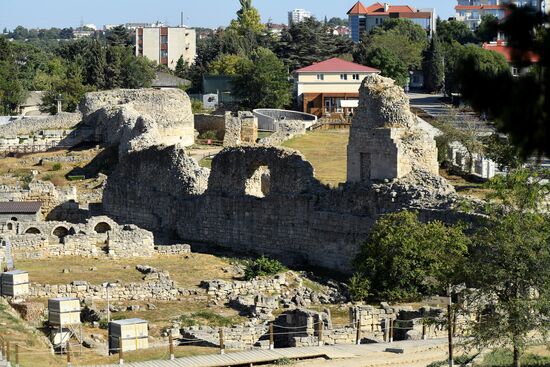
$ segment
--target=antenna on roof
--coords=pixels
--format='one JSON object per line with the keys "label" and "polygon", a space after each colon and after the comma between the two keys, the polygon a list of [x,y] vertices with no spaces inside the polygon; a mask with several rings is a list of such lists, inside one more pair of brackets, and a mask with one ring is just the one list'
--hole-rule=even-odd
{"label": "antenna on roof", "polygon": [[180,26],[182,26],[183,28],[184,24],[184,13],[182,10],[181,15],[181,19]]}

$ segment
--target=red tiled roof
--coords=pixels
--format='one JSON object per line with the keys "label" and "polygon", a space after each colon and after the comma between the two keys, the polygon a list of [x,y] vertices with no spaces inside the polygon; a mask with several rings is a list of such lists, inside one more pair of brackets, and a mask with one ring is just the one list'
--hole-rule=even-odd
{"label": "red tiled roof", "polygon": [[[482,47],[487,50],[493,51],[498,53],[502,55],[506,58],[507,62],[509,63],[513,61],[513,52],[512,48],[508,47],[505,42],[498,41],[495,43],[484,43]],[[540,57],[534,53],[530,52],[530,53],[523,55],[519,55],[523,61],[528,61],[532,63],[536,63],[539,62]]]}
{"label": "red tiled roof", "polygon": [[351,62],[337,58],[333,58],[328,60],[327,60],[299,69],[295,71],[296,73],[309,72],[357,72],[378,73],[381,71],[374,68]]}
{"label": "red tiled roof", "polygon": [[352,14],[356,15],[357,14],[365,14],[369,11],[368,10],[359,0],[347,13],[348,15]]}
{"label": "red tiled roof", "polygon": [[32,214],[36,213],[40,210],[42,203],[40,202],[18,202],[13,201],[9,202],[0,202],[0,213],[7,214],[15,213],[28,214]]}

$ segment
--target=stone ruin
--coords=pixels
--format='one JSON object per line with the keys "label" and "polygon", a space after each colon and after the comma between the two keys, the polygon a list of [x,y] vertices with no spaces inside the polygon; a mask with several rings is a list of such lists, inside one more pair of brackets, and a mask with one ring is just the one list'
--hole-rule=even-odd
{"label": "stone ruin", "polygon": [[103,198],[104,212],[117,221],[135,224],[164,236],[227,247],[238,252],[265,254],[282,260],[286,263],[319,266],[346,273],[351,272],[351,262],[380,215],[405,209],[417,210],[424,221],[438,219],[451,222],[470,218],[452,210],[456,199],[455,189],[437,174],[437,151],[433,139],[419,128],[408,108],[407,97],[388,79],[372,75],[362,84],[360,107],[350,134],[348,182],[333,190],[324,186],[314,176],[314,169],[299,152],[267,146],[227,147],[213,159],[211,171],[199,167],[181,146],[142,146],[123,155],[117,167],[108,179]]}
{"label": "stone ruin", "polygon": [[348,147],[348,159],[347,178],[348,182],[366,182],[397,179],[403,178],[412,172],[424,171],[437,177],[439,168],[437,157],[437,150],[435,141],[429,133],[421,129],[416,118],[410,110],[409,101],[402,88],[394,84],[392,79],[382,77],[376,74],[371,74],[364,79],[360,92],[359,107],[351,125],[350,137]]}
{"label": "stone ruin", "polygon": [[236,115],[231,112],[226,112],[225,117],[225,132],[223,146],[229,147],[232,146],[238,146],[242,144],[255,144],[258,137],[258,120],[251,112],[245,111],[239,111]]}

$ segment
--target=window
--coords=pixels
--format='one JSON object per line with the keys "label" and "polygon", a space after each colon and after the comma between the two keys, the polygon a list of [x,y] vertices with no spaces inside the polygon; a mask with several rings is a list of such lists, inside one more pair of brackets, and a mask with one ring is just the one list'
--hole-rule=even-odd
{"label": "window", "polygon": [[324,74],[317,74],[317,80],[319,80],[323,81],[324,79]]}
{"label": "window", "polygon": [[340,74],[340,79],[346,81],[348,80],[348,75],[346,74]]}
{"label": "window", "polygon": [[168,56],[168,51],[164,50],[161,50],[160,54],[161,58],[167,58]]}
{"label": "window", "polygon": [[359,75],[360,74],[353,74],[353,80],[360,80]]}
{"label": "window", "polygon": [[162,36],[161,37],[161,44],[167,44],[168,42],[168,36],[164,36],[166,35]]}

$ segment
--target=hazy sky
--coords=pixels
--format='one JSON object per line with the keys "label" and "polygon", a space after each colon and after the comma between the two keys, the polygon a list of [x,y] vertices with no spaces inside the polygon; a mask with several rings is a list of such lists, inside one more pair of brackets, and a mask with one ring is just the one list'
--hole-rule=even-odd
{"label": "hazy sky", "polygon": [[[130,22],[147,22],[159,20],[174,25],[180,24],[180,12],[183,10],[187,25],[194,26],[215,27],[228,24],[234,16],[239,7],[239,0],[83,0],[0,0],[0,30],[4,28],[13,29],[18,25],[22,25],[28,28],[71,27],[79,26],[81,22],[96,24],[99,28],[106,24],[116,24]],[[264,22],[271,18],[276,23],[287,23],[287,12],[295,8],[302,8],[312,11],[317,18],[323,19],[325,15],[330,18],[334,16],[346,17],[346,13],[354,4],[355,0],[253,0],[253,5],[259,9]],[[388,0],[393,5],[409,4],[418,8],[429,7],[435,7],[439,16],[445,19],[453,15],[453,8],[457,1],[445,0]],[[376,1],[362,1],[366,6]]]}

